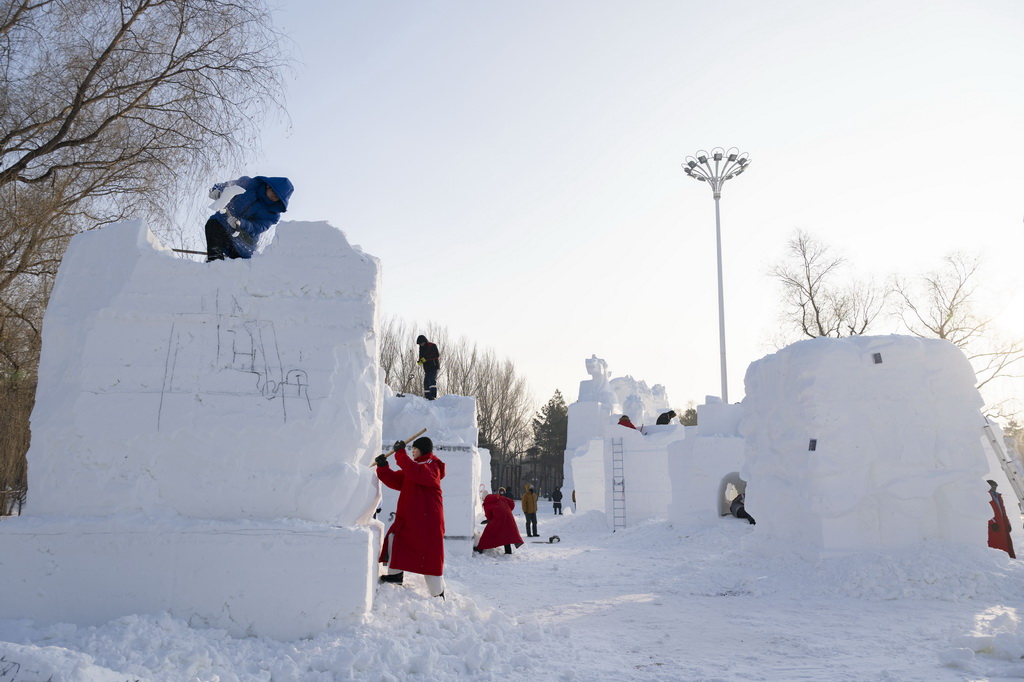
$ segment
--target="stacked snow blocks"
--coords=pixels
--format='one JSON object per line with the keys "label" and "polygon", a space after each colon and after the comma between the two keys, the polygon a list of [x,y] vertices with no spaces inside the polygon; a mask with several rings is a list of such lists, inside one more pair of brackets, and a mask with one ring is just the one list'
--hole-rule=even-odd
{"label": "stacked snow blocks", "polygon": [[975,388],[972,366],[960,350],[946,341],[894,335],[837,339],[821,338],[799,342],[752,364],[746,374],[745,414],[739,428],[746,441],[745,463],[740,475],[748,482],[746,508],[758,519],[757,535],[774,549],[798,548],[813,555],[907,548],[926,541],[944,541],[982,547],[986,544],[987,500],[985,478],[989,469],[981,439],[981,397]]}
{"label": "stacked snow blocks", "polygon": [[91,623],[134,612],[166,611],[236,633],[292,638],[313,635],[370,609],[380,526],[371,519],[379,491],[369,464],[381,447],[381,403],[377,353],[379,264],[327,223],[282,223],[266,252],[251,259],[205,263],[181,259],[159,244],[143,223],[134,221],[76,236],[63,261],[44,321],[43,347],[28,464],[29,494],[24,517],[2,524],[0,617]]}

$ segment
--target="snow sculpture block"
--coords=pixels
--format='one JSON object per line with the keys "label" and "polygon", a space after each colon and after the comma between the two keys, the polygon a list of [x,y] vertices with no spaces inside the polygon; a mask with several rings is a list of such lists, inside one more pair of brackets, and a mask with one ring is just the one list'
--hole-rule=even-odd
{"label": "snow sculpture block", "polygon": [[[668,512],[668,519],[677,523],[705,523],[721,516],[721,490],[723,481],[732,473],[739,472],[744,460],[744,439],[737,437],[699,435],[699,427],[687,427],[687,438],[671,443],[668,448],[668,473],[671,481],[672,499]],[[689,429],[698,432],[690,436]],[[697,408],[700,416],[702,405]]]}
{"label": "snow sculpture block", "polygon": [[739,425],[743,412],[743,404],[726,404],[719,398],[715,396],[706,396],[705,404],[697,406],[697,423],[700,436],[723,436],[730,437],[739,435]]}
{"label": "snow sculpture block", "polygon": [[[306,636],[327,627],[333,618],[367,612],[372,596],[370,574],[379,526],[370,522],[377,497],[376,479],[367,465],[379,451],[381,402],[377,355],[379,264],[349,244],[342,232],[325,223],[281,223],[274,242],[257,258],[206,264],[174,257],[138,220],[75,236],[63,260],[45,318],[42,355],[28,462],[29,493],[24,516],[0,527],[0,544],[21,543],[17,561],[0,559],[5,577],[0,592],[2,616],[90,621],[126,613],[164,609],[217,622],[228,611],[232,632],[273,632],[282,636]],[[34,547],[52,555],[48,570],[28,574]],[[276,548],[296,556],[325,551],[321,560],[267,560]],[[85,543],[74,529],[102,525],[102,542]],[[75,585],[59,576],[72,573],[76,561],[97,569],[77,572]],[[143,574],[170,575],[172,584],[146,583]],[[347,587],[323,591],[312,587],[332,581]],[[70,532],[50,534],[47,523]],[[273,607],[275,599],[290,603],[288,608]]]}
{"label": "snow sculpture block", "polygon": [[[481,508],[479,494],[481,479],[481,462],[477,448],[478,433],[475,398],[455,395],[444,395],[432,401],[413,395],[398,396],[385,389],[383,416],[383,452],[388,452],[396,440],[407,438],[425,428],[434,445],[435,454],[445,463],[445,477],[442,481],[446,537],[472,538]],[[378,519],[388,524],[397,504],[398,492],[381,485],[382,497]]]}
{"label": "snow sculpture block", "polygon": [[985,479],[989,466],[981,444],[982,400],[974,386],[974,372],[962,352],[947,341],[895,336],[822,338],[799,342],[752,364],[747,371],[743,421],[739,429],[746,439],[746,461],[740,476],[748,482],[747,501],[758,521],[756,535],[765,540],[764,547],[800,546],[811,554],[902,548],[933,539],[984,547],[987,542],[986,521],[989,516]]}

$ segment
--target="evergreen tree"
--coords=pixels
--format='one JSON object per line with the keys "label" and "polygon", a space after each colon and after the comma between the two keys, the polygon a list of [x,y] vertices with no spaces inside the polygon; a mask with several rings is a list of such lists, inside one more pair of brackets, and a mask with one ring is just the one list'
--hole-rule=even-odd
{"label": "evergreen tree", "polygon": [[568,410],[562,394],[557,389],[553,396],[541,409],[532,422],[534,434],[534,446],[528,450],[528,462],[532,469],[532,475],[542,493],[547,494],[562,485],[564,456],[567,438]]}

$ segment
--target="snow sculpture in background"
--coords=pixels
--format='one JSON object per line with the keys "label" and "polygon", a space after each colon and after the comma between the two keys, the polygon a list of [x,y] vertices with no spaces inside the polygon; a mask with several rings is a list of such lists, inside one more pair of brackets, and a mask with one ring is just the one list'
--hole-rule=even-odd
{"label": "snow sculpture in background", "polygon": [[629,415],[636,425],[654,424],[658,415],[671,409],[664,386],[658,383],[651,389],[644,380],[635,380],[632,376],[628,375],[624,377],[614,377],[609,383],[619,402],[623,407],[623,412]]}
{"label": "snow sculpture in background", "polygon": [[926,541],[939,540],[979,547],[986,546],[985,526],[989,516],[983,485],[990,469],[982,442],[982,404],[970,363],[959,349],[947,341],[896,336],[821,338],[799,342],[751,364],[746,374],[746,394],[740,431],[746,440],[746,459],[740,476],[748,482],[746,502],[758,519],[757,533],[751,536],[751,546],[763,547],[766,552],[796,550],[813,555],[904,548]]}
{"label": "snow sculpture in background", "polygon": [[632,393],[625,398],[622,404],[622,410],[624,415],[628,415],[633,423],[637,425],[642,426],[653,421],[649,416],[646,411],[643,399],[635,393]]}
{"label": "snow sculpture in background", "polygon": [[585,361],[587,372],[592,376],[591,380],[580,381],[579,402],[595,402],[604,404],[611,407],[617,404],[617,398],[609,383],[610,373],[605,360],[594,355]]}

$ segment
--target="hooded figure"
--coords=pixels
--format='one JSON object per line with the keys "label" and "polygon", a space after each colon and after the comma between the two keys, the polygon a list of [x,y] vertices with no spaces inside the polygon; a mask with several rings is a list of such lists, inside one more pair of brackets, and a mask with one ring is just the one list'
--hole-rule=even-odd
{"label": "hooded figure", "polygon": [[281,213],[286,212],[289,200],[294,190],[292,183],[285,177],[243,176],[233,181],[215,184],[210,192],[210,197],[216,200],[231,185],[245,190],[233,196],[224,208],[211,215],[206,224],[207,248],[208,261],[229,258],[251,258],[260,236],[278,221]]}
{"label": "hooded figure", "polygon": [[403,570],[427,576],[427,584],[433,596],[443,596],[444,537],[445,531],[441,482],[445,475],[445,463],[434,456],[431,438],[421,437],[412,443],[414,458],[410,458],[405,449],[405,443],[400,441],[395,444],[395,461],[400,470],[391,470],[384,455],[378,456],[376,471],[378,479],[389,488],[400,491],[394,521],[386,532],[379,561],[388,565],[388,575],[380,577],[382,581],[401,583]]}
{"label": "hooded figure", "polygon": [[480,538],[476,550],[481,551],[504,546],[507,554],[511,554],[511,545],[521,546],[523,542],[513,515],[515,501],[499,493],[488,494],[483,501],[483,508],[487,520],[487,524]]}

